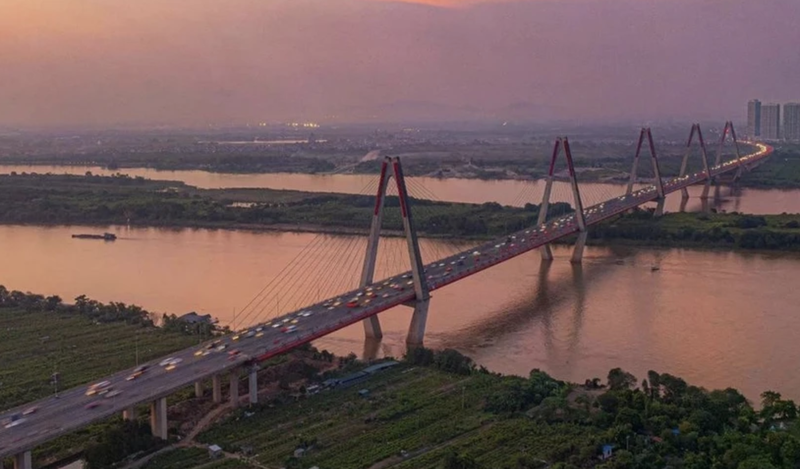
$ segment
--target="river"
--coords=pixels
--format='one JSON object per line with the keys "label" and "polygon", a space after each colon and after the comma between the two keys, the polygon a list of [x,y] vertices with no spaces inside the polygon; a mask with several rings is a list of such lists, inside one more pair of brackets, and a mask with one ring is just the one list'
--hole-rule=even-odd
{"label": "river", "polygon": [[[567,247],[555,247],[556,260],[545,270],[534,251],[433,293],[426,344],[435,347],[454,347],[488,368],[505,373],[525,374],[538,367],[561,379],[582,382],[585,378],[604,377],[610,368],[619,366],[643,378],[648,369],[671,373],[708,388],[737,387],[754,400],[762,390],[773,389],[800,400],[800,374],[793,372],[800,350],[795,332],[800,328],[800,291],[795,284],[800,275],[800,255],[786,254],[717,252],[682,249],[587,248],[584,266],[576,268],[569,263]],[[224,322],[238,321],[239,326],[257,319],[242,313],[243,306],[311,242],[320,241],[320,257],[335,261],[307,281],[301,292],[311,298],[326,295],[325,279],[345,278],[354,283],[357,269],[343,267],[336,258],[363,249],[364,238],[309,234],[190,229],[178,230],[108,227],[120,237],[114,242],[74,239],[69,234],[99,229],[82,227],[0,226],[0,244],[3,248],[0,282],[9,288],[59,295],[69,301],[82,293],[101,301],[133,302],[153,311],[210,313]],[[409,308],[399,307],[380,314],[386,336],[376,354],[400,356],[410,315]],[[365,352],[361,325],[350,326],[314,344],[340,354]],[[402,239],[382,241],[384,258],[402,259]],[[427,258],[452,248],[447,242],[423,240],[423,253]],[[263,312],[267,315],[294,307],[287,297]],[[389,262],[381,261],[378,268],[391,271]],[[354,241],[355,251],[340,247]]]}
{"label": "river", "polygon": [[[236,174],[214,173],[196,170],[163,171],[141,168],[129,168],[113,171],[93,166],[10,166],[0,166],[0,173],[21,172],[84,174],[89,170],[94,174],[107,175],[120,173],[157,180],[170,180],[181,181],[193,186],[210,189],[225,188],[258,188],[287,189],[312,192],[359,193],[365,188],[375,184],[376,175],[356,175],[352,174],[318,175],[277,173],[265,174]],[[527,202],[540,204],[544,185],[543,181],[448,179],[418,177],[408,179],[412,195],[427,198],[431,193],[436,200],[474,203],[497,202],[506,205],[522,205]],[[719,210],[756,214],[800,213],[800,190],[735,189],[722,186],[718,197],[710,201],[711,206]],[[581,191],[585,206],[623,194],[626,185],[617,184],[580,183]],[[572,193],[566,183],[558,183],[553,191],[552,201],[572,202]],[[697,211],[701,209],[701,203],[697,196],[703,191],[701,186],[690,187],[691,198],[684,210]],[[677,193],[667,197],[665,211],[681,211],[681,199]],[[425,191],[418,191],[423,185]]]}

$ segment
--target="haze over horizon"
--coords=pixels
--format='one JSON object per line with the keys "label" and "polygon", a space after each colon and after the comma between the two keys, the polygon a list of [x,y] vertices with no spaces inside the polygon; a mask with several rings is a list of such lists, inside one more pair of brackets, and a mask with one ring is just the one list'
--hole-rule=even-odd
{"label": "haze over horizon", "polygon": [[0,21],[0,126],[27,126],[150,124],[193,125],[298,120],[338,122],[465,119],[576,120],[743,119],[747,100],[756,97],[766,101],[800,101],[800,58],[794,46],[800,43],[800,3],[796,0],[549,0],[487,1],[432,0],[401,2],[378,0],[149,0],[122,3],[97,0],[46,1],[5,0]]}

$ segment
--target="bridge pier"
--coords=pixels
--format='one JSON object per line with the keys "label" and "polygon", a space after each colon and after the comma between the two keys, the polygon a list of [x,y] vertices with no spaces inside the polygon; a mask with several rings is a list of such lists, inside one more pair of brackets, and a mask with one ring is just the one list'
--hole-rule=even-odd
{"label": "bridge pier", "polygon": [[222,402],[221,378],[219,374],[212,375],[212,396],[213,402],[218,404]]}
{"label": "bridge pier", "polygon": [[122,411],[124,412],[123,413],[123,419],[126,420],[132,421],[136,419],[136,411],[134,406],[132,406]]}
{"label": "bridge pier", "polygon": [[573,249],[573,253],[570,262],[574,264],[579,264],[582,262],[582,258],[585,245],[587,239],[588,233],[587,231],[580,231]]}
{"label": "bridge pier", "polygon": [[236,409],[239,404],[239,376],[236,370],[230,372],[230,404],[231,408]]}
{"label": "bridge pier", "polygon": [[248,398],[251,405],[258,403],[258,378],[257,373],[259,369],[260,369],[258,365],[254,365],[250,368],[248,377],[249,391]]}
{"label": "bridge pier", "polygon": [[371,340],[380,340],[383,336],[379,318],[376,314],[367,318],[362,321],[363,327],[364,325],[365,338]]}
{"label": "bridge pier", "polygon": [[150,415],[151,432],[153,436],[166,440],[168,438],[167,415],[167,401],[166,397],[163,397],[151,402]]}
{"label": "bridge pier", "polygon": [[202,381],[196,381],[194,385],[195,393],[195,397],[198,398],[202,398],[204,393],[203,385]]}
{"label": "bridge pier", "polygon": [[430,298],[424,300],[417,300],[413,305],[413,312],[406,340],[407,347],[412,348],[422,346],[424,339]]}
{"label": "bridge pier", "polygon": [[654,213],[654,217],[658,217],[662,216],[664,212],[665,198],[659,198],[656,202],[657,204]]}
{"label": "bridge pier", "polygon": [[26,451],[15,455],[13,459],[14,463],[13,465],[14,469],[33,469],[31,451]]}

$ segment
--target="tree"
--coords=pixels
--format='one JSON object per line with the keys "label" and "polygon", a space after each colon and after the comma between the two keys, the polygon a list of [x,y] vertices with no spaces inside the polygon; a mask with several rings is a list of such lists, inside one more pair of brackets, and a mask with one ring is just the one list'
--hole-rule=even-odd
{"label": "tree", "polygon": [[607,380],[610,390],[625,390],[633,388],[636,384],[637,380],[635,376],[619,368],[614,368],[609,371]]}
{"label": "tree", "polygon": [[460,455],[455,452],[455,450],[451,450],[446,456],[441,469],[480,469],[481,466],[469,455]]}

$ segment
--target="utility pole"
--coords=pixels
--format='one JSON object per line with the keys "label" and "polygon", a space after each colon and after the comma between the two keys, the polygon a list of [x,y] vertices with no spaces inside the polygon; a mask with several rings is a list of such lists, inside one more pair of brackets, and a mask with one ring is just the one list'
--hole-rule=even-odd
{"label": "utility pole", "polygon": [[137,330],[135,334],[135,366],[138,367],[139,365],[139,330]]}

